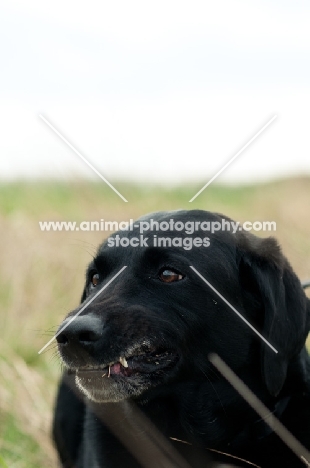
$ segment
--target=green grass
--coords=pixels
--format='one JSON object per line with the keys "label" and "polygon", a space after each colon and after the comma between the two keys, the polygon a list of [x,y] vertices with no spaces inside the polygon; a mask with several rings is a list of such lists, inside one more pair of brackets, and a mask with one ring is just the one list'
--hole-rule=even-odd
{"label": "green grass", "polygon": [[155,186],[145,185],[137,186],[121,183],[114,184],[128,200],[128,205],[124,205],[123,201],[108,187],[102,183],[95,183],[89,184],[84,182],[76,183],[42,182],[22,183],[0,184],[0,213],[5,216],[10,216],[22,212],[32,217],[44,214],[48,215],[53,214],[68,216],[73,219],[85,213],[84,209],[90,205],[100,207],[103,211],[111,206],[122,212],[133,205],[137,208],[150,207],[151,210],[168,209],[191,207],[201,209],[207,209],[215,204],[222,207],[244,206],[259,191],[259,186],[235,188],[216,186],[211,186],[204,192],[190,206],[189,201],[204,184],[198,184],[186,186],[169,188],[161,186]]}
{"label": "green grass", "polygon": [[[32,437],[28,435],[18,427],[18,421],[11,414],[6,414],[5,420],[1,420],[1,425],[4,429],[1,432],[1,438],[2,442],[0,463],[0,467],[11,467],[9,468],[27,466],[28,464],[34,467],[40,467],[45,466],[45,461],[40,446]],[[6,460],[8,464],[4,461]]]}
{"label": "green grass", "polygon": [[5,463],[3,458],[2,457],[1,455],[0,458],[0,467],[3,468],[8,468],[8,465]]}
{"label": "green grass", "polygon": [[3,378],[0,388],[0,467],[21,468],[53,467],[57,465],[54,451],[50,441],[50,431],[53,403],[61,368],[54,349],[49,349],[40,356],[37,352],[49,339],[67,312],[78,304],[83,284],[85,267],[103,238],[105,233],[95,232],[40,232],[38,221],[48,220],[128,220],[152,211],[183,208],[188,209],[204,209],[223,213],[239,221],[268,219],[276,221],[278,227],[276,235],[294,268],[301,278],[310,277],[310,222],[308,202],[310,195],[310,179],[301,178],[239,188],[211,185],[192,203],[188,201],[203,186],[204,182],[186,186],[171,187],[143,185],[137,186],[115,181],[114,185],[129,200],[126,204],[104,183],[19,182],[0,185],[0,217],[2,249],[0,267],[0,374]]}

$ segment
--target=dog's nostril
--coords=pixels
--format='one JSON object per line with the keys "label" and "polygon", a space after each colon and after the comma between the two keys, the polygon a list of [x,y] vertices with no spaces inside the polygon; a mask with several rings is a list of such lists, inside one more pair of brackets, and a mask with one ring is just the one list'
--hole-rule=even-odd
{"label": "dog's nostril", "polygon": [[80,332],[78,336],[78,340],[82,343],[92,342],[97,341],[100,337],[101,336],[97,333],[93,331],[89,330],[85,330],[85,331]]}
{"label": "dog's nostril", "polygon": [[68,338],[64,332],[60,333],[60,334],[56,336],[56,339],[59,344],[65,344],[69,341]]}

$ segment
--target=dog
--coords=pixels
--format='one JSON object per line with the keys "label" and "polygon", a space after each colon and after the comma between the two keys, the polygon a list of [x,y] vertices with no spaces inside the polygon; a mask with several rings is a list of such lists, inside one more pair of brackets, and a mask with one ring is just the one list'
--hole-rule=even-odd
{"label": "dog", "polygon": [[299,468],[310,462],[289,447],[243,398],[209,360],[210,353],[216,353],[302,445],[307,454],[310,447],[310,360],[305,345],[310,326],[310,300],[306,297],[301,284],[274,237],[260,238],[248,232],[225,216],[201,210],[185,211],[151,213],[109,237],[99,248],[86,273],[86,281],[80,306],[68,314],[56,333],[59,353],[66,369],[60,384],[55,407],[53,434],[62,467],[87,468],[198,468],[228,466],[270,468]]}

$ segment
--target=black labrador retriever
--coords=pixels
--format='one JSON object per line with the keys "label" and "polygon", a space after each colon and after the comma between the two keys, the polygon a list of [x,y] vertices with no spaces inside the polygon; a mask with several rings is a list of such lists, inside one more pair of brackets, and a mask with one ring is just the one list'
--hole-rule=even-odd
{"label": "black labrador retriever", "polygon": [[56,406],[53,433],[62,466],[80,468],[201,468],[227,466],[273,468],[294,468],[310,466],[310,461],[293,452],[258,415],[211,363],[207,356],[214,352],[229,366],[306,449],[310,450],[310,360],[304,345],[310,326],[310,304],[297,277],[273,238],[260,238],[245,231],[224,216],[200,210],[181,211],[161,212],[143,217],[125,230],[115,233],[100,246],[96,256],[88,267],[81,305],[69,314],[59,328],[57,337],[59,352],[66,369],[59,390]]}

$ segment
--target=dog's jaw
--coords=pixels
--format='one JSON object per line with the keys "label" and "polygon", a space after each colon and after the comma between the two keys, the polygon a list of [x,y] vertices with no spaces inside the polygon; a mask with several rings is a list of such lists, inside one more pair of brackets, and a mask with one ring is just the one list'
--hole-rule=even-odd
{"label": "dog's jaw", "polygon": [[89,399],[98,403],[113,402],[117,402],[132,397],[138,397],[146,390],[167,381],[170,375],[176,368],[180,358],[177,352],[169,350],[164,350],[157,348],[150,349],[148,353],[139,352],[139,347],[135,346],[126,351],[126,356],[121,356],[116,362],[111,362],[107,365],[86,365],[70,370],[75,373],[75,380],[78,387]]}
{"label": "dog's jaw", "polygon": [[81,373],[76,373],[75,381],[77,386],[87,398],[97,403],[116,403],[134,396],[137,397],[150,387],[143,378],[137,378],[133,379],[127,378],[111,377],[102,376],[102,372],[84,371]]}

